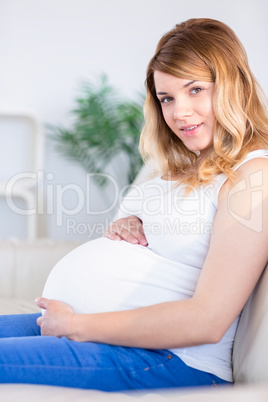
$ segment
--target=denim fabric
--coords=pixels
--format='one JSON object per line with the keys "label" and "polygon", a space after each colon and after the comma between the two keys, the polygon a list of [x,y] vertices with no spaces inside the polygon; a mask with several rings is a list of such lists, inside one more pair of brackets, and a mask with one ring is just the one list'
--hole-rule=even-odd
{"label": "denim fabric", "polygon": [[110,391],[118,391],[138,389],[147,389],[209,385],[223,384],[227,382],[211,374],[194,369],[184,364],[182,360],[168,350],[149,350],[116,346],[89,342],[77,342],[69,340],[65,337],[59,338],[51,336],[40,336],[40,330],[36,323],[39,314],[30,314],[26,315],[20,315],[0,316],[0,383],[24,383],[53,385]]}

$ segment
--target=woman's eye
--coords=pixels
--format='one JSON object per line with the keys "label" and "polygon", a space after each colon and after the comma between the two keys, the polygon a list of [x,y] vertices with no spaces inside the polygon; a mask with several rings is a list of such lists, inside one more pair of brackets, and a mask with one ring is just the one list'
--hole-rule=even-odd
{"label": "woman's eye", "polygon": [[165,97],[160,99],[160,103],[168,103],[174,99],[171,97]]}
{"label": "woman's eye", "polygon": [[204,88],[199,87],[195,87],[191,89],[191,92],[194,94],[200,93],[203,89]]}

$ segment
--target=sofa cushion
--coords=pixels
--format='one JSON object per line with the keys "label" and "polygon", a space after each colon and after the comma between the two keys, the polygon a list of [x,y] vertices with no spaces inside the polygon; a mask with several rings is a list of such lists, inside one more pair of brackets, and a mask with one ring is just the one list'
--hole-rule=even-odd
{"label": "sofa cushion", "polygon": [[236,387],[223,386],[214,388],[202,387],[181,389],[159,390],[140,391],[118,392],[104,392],[92,390],[78,389],[52,386],[17,384],[0,384],[0,391],[1,401],[6,402],[8,401],[13,402],[45,402],[49,401],[58,402],[86,402],[90,401],[99,402],[165,402],[227,402],[267,402],[268,390],[268,386],[248,387],[250,386]]}
{"label": "sofa cushion", "polygon": [[255,289],[247,303],[242,313],[235,339],[233,355],[234,377],[235,382],[240,383],[268,383],[268,348],[267,344],[268,336],[268,265],[265,269]]}
{"label": "sofa cushion", "polygon": [[40,308],[37,307],[34,301],[34,300],[19,299],[5,298],[0,298],[0,315],[13,314],[24,314],[40,312]]}

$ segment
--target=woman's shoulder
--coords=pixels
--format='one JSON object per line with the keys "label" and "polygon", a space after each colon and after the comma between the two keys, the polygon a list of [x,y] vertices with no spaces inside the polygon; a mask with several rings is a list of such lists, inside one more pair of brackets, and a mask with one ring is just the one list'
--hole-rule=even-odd
{"label": "woman's shoulder", "polygon": [[255,188],[258,184],[258,188],[263,185],[268,187],[267,183],[268,173],[268,150],[264,149],[258,149],[252,151],[248,153],[244,159],[233,168],[236,172],[237,176],[234,183],[230,182],[225,174],[221,174],[215,178],[215,184],[215,205],[218,206],[219,198],[222,198],[226,192],[230,191],[234,186],[240,186],[248,188]]}
{"label": "woman's shoulder", "polygon": [[237,177],[234,183],[228,185],[228,180],[222,187],[222,191],[220,191],[219,198],[221,199],[228,195],[229,199],[231,195],[235,194],[238,196],[240,193],[241,197],[241,201],[245,200],[248,197],[255,197],[257,193],[254,196],[253,192],[261,192],[263,198],[268,197],[268,150],[258,150],[249,153],[245,159],[236,168]]}
{"label": "woman's shoulder", "polygon": [[259,150],[255,150],[248,153],[242,162],[235,166],[234,170],[236,170],[239,177],[251,175],[257,173],[260,169],[263,173],[268,172],[268,150],[262,149],[257,149]]}

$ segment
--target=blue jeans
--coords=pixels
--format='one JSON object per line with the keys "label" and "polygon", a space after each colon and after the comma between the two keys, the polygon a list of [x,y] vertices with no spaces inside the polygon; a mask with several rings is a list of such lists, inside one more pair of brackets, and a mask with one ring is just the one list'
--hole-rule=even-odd
{"label": "blue jeans", "polygon": [[197,386],[203,385],[212,386],[227,382],[213,375],[191,368],[184,364],[181,359],[168,350],[149,350],[116,346],[87,342],[77,342],[69,340],[65,337],[61,338],[50,336],[40,336],[40,330],[36,323],[39,314],[0,316],[0,383],[24,383],[53,385],[109,391],[118,391],[140,389]]}

